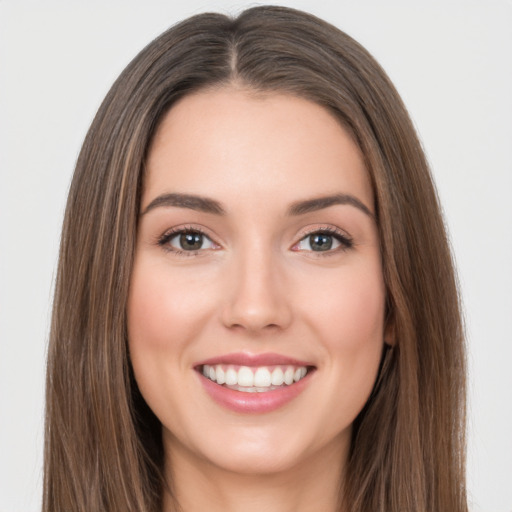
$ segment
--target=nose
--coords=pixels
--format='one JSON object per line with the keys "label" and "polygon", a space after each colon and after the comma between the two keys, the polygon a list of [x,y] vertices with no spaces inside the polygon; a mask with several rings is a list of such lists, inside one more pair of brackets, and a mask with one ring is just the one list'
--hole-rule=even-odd
{"label": "nose", "polygon": [[257,251],[253,251],[250,256],[236,258],[229,270],[227,293],[223,302],[222,321],[225,326],[231,329],[243,329],[254,334],[265,331],[286,329],[290,325],[292,318],[292,311],[285,279],[281,267],[270,254],[263,254]]}

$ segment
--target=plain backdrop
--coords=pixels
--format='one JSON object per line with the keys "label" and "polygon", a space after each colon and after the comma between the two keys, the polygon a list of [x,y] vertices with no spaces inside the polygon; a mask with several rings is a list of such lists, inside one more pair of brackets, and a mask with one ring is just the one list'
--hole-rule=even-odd
{"label": "plain backdrop", "polygon": [[[471,507],[474,512],[512,512],[512,50],[512,0],[417,2],[413,0],[334,1],[296,0],[276,3],[307,10],[334,24],[364,44],[387,70],[410,110],[431,163],[443,205],[459,272],[467,325],[470,371],[470,397],[468,479]],[[45,356],[59,236],[67,190],[81,142],[99,104],[117,75],[142,47],[176,21],[205,10],[234,13],[258,3],[226,0],[58,1],[0,0],[0,481],[0,512],[36,512],[41,504]]]}

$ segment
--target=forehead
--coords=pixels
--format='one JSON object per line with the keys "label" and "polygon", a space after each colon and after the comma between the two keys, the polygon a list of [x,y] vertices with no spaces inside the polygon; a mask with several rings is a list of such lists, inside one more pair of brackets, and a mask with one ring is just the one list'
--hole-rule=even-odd
{"label": "forehead", "polygon": [[165,192],[194,193],[213,196],[223,202],[265,194],[286,203],[305,195],[309,196],[331,194],[335,192],[355,194],[373,211],[373,196],[370,183],[359,148],[338,120],[326,109],[311,101],[288,94],[274,93],[255,93],[230,87],[204,91],[187,96],[174,105],[164,117],[158,128],[149,151],[143,203],[151,200],[151,196]]}

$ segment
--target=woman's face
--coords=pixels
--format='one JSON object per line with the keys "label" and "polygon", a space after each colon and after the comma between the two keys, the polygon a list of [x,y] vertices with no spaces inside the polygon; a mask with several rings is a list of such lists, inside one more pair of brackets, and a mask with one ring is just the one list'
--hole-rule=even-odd
{"label": "woman's face", "polygon": [[383,347],[385,296],[371,186],[358,147],[331,114],[317,104],[290,95],[253,93],[232,88],[190,94],[174,106],[162,121],[149,152],[128,309],[129,347],[137,384],[146,401],[162,424],[165,450],[170,459],[208,465],[243,473],[264,473],[287,470],[317,459],[341,460],[348,450],[352,422],[367,400],[375,380]]}

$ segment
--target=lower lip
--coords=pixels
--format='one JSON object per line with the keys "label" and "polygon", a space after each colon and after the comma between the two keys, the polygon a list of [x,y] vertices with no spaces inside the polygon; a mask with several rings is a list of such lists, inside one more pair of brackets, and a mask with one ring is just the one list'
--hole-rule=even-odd
{"label": "lower lip", "polygon": [[310,372],[302,379],[288,386],[277,389],[264,392],[246,392],[233,390],[218,384],[205,377],[201,374],[198,375],[204,388],[211,398],[218,404],[230,410],[240,413],[264,413],[273,411],[287,404],[299,395],[306,387],[309,383],[312,372]]}

